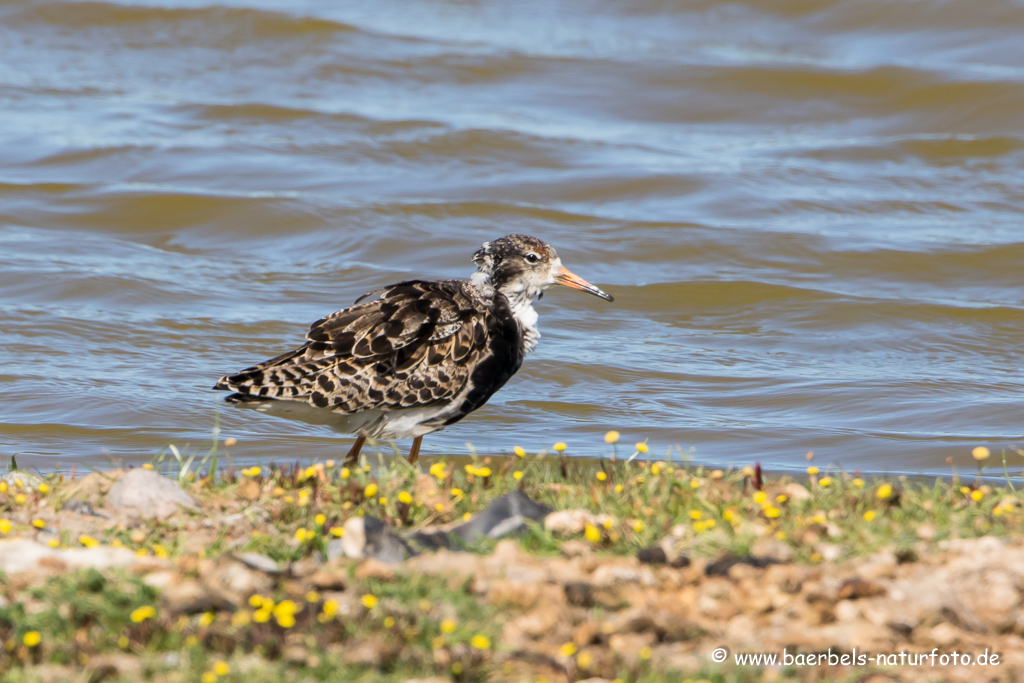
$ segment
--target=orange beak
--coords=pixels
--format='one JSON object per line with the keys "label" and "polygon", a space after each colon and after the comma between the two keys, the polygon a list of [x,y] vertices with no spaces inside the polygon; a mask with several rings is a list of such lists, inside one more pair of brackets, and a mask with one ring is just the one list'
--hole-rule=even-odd
{"label": "orange beak", "polygon": [[556,283],[562,285],[592,294],[608,301],[614,301],[613,297],[602,291],[602,290],[586,281],[562,266],[554,277]]}

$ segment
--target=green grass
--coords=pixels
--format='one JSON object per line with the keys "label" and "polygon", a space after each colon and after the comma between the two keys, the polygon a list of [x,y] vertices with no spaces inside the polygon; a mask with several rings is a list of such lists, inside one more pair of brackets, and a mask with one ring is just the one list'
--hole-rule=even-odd
{"label": "green grass", "polygon": [[[43,475],[43,485],[10,485],[0,492],[0,537],[35,536],[56,546],[113,545],[169,559],[184,577],[195,572],[196,563],[227,552],[256,551],[285,564],[321,554],[351,516],[379,516],[398,532],[467,519],[497,497],[516,488],[557,510],[584,509],[596,515],[582,532],[565,538],[535,524],[517,541],[530,555],[555,556],[570,537],[588,544],[597,555],[631,555],[668,537],[691,558],[749,554],[761,538],[788,545],[797,563],[826,563],[890,548],[911,562],[918,542],[1020,533],[1023,501],[1007,473],[1005,487],[954,478],[923,482],[901,477],[862,479],[840,472],[810,470],[807,478],[767,477],[758,489],[752,470],[714,470],[682,462],[586,461],[541,454],[508,458],[434,459],[414,467],[395,457],[371,456],[350,469],[335,463],[214,469],[215,455],[198,472],[194,459],[165,459],[150,465],[178,479],[202,504],[206,515],[252,514],[252,531],[237,537],[226,527],[213,530],[198,550],[180,525],[155,522],[129,528],[104,528],[101,519],[87,537],[36,530],[32,519],[62,505],[75,482],[57,473]],[[80,672],[109,656],[133,657],[144,679],[260,682],[283,680],[400,681],[439,674],[457,681],[497,681],[513,675],[502,638],[503,610],[480,601],[468,585],[432,576],[402,574],[395,582],[354,578],[355,565],[346,565],[351,576],[346,594],[371,597],[348,616],[331,615],[331,596],[295,597],[283,582],[263,599],[279,606],[292,595],[294,624],[273,612],[259,624],[257,608],[189,615],[162,613],[158,592],[130,574],[89,570],[47,579],[0,580],[0,681],[39,681],[46,664]],[[625,681],[682,680],[683,674],[655,670],[643,660],[617,671]],[[759,671],[686,671],[688,677],[725,682],[760,681]],[[362,646],[388,653],[382,662],[353,663],[345,655]],[[484,541],[469,550],[488,554],[495,541]],[[154,607],[152,616],[139,617],[147,606]]]}

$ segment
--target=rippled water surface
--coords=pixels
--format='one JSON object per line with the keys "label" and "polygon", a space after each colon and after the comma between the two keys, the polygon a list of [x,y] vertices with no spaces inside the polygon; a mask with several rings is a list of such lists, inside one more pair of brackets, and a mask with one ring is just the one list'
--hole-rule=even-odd
{"label": "rippled water surface", "polygon": [[496,0],[406,3],[252,2],[1,2],[0,23],[0,454],[40,468],[146,461],[170,442],[185,450],[207,447],[218,412],[222,434],[240,439],[230,454],[239,461],[338,456],[351,442],[328,429],[227,407],[210,387],[217,377],[296,346],[309,323],[377,287],[403,279],[466,276],[479,243],[513,231],[537,235],[555,245],[567,266],[617,297],[613,305],[560,287],[538,305],[544,339],[516,378],[481,411],[424,441],[424,453],[508,452],[515,443],[537,451],[563,439],[578,456],[604,453],[603,431],[617,427],[628,442],[649,437],[655,455],[677,445],[705,463],[795,468],[812,449],[817,463],[888,472],[947,471],[947,456],[967,466],[971,446],[1023,446],[1021,352],[1024,329],[1024,4],[997,0],[752,0],[725,2]]}

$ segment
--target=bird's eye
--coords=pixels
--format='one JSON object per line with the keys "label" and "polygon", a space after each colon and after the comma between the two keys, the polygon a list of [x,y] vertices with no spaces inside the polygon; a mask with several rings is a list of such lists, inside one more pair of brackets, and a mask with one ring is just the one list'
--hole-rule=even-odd
{"label": "bird's eye", "polygon": [[529,253],[525,255],[525,260],[530,263],[535,263],[539,262],[541,257],[535,253]]}

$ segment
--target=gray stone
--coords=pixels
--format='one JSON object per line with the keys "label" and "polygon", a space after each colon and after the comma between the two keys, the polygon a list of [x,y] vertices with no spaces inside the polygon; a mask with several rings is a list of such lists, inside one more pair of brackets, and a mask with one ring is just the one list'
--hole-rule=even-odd
{"label": "gray stone", "polygon": [[193,511],[199,511],[199,504],[174,482],[152,470],[142,469],[134,469],[123,476],[110,487],[106,501],[108,506],[120,512],[145,518],[165,519],[176,513],[180,507]]}

